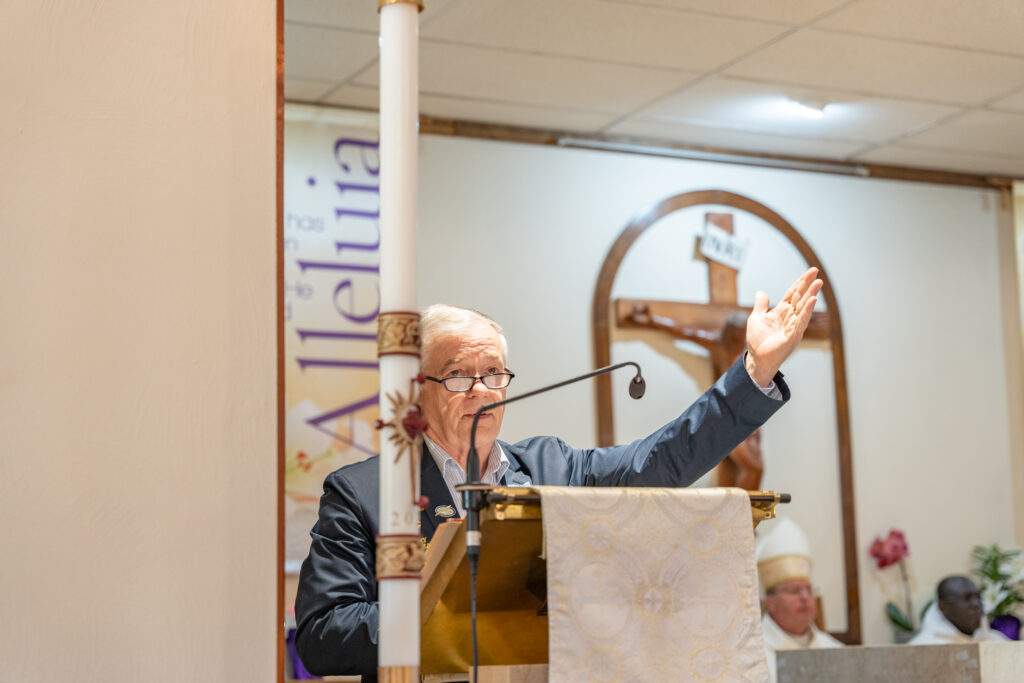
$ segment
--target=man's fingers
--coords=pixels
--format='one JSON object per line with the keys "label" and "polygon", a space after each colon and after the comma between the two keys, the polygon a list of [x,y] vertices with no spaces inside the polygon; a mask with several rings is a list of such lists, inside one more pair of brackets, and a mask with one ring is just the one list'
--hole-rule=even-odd
{"label": "man's fingers", "polygon": [[799,299],[802,284],[807,276],[807,271],[792,283],[780,300],[780,302],[789,302],[793,303]]}
{"label": "man's fingers", "polygon": [[802,299],[818,272],[817,267],[811,267],[794,282],[789,289],[783,299],[790,302],[797,308],[798,303]]}
{"label": "man's fingers", "polygon": [[809,285],[798,302],[794,304],[795,309],[798,314],[801,314],[808,299],[817,296],[823,285],[823,281],[819,279],[816,279]]}
{"label": "man's fingers", "polygon": [[799,316],[796,327],[797,331],[797,340],[801,339],[809,324],[817,300],[816,296],[812,296],[802,303],[802,307],[799,311]]}
{"label": "man's fingers", "polygon": [[755,295],[753,313],[760,314],[767,312],[769,303],[768,295],[762,291],[757,291]]}
{"label": "man's fingers", "polygon": [[792,283],[783,296],[780,302],[791,302],[796,300],[797,292],[800,285],[803,279],[806,275],[806,273]]}

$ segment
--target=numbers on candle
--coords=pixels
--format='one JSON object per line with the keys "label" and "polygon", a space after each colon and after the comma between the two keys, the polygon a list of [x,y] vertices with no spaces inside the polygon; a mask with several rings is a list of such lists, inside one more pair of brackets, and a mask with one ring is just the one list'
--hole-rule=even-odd
{"label": "numbers on candle", "polygon": [[411,509],[403,513],[396,511],[392,511],[391,516],[391,522],[393,526],[398,526],[403,524],[407,526],[412,526],[415,522],[415,514]]}

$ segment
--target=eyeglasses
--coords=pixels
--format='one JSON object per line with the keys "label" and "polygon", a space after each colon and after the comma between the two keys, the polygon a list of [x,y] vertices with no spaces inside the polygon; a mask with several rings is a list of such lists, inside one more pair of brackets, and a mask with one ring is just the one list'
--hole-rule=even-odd
{"label": "eyeglasses", "polygon": [[425,375],[424,379],[436,382],[442,384],[449,392],[466,392],[472,389],[477,381],[482,382],[485,387],[491,389],[502,389],[508,387],[515,373],[507,372],[502,373],[494,373],[481,376],[454,376],[443,378],[438,378]]}

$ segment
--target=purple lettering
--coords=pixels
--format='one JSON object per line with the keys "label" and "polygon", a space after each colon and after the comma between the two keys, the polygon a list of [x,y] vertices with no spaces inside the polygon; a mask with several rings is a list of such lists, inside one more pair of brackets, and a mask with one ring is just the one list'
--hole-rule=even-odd
{"label": "purple lettering", "polygon": [[341,281],[336,287],[334,291],[334,304],[336,309],[343,317],[352,322],[359,323],[368,323],[373,321],[377,318],[380,309],[379,302],[379,286],[377,286],[377,304],[373,311],[365,314],[359,314],[352,311],[344,309],[339,303],[338,298],[339,294],[347,290],[349,294],[349,310],[355,307],[355,297],[352,280],[347,279]]}
{"label": "purple lettering", "polygon": [[296,361],[303,371],[308,367],[324,367],[341,368],[364,369],[377,369],[379,366],[378,361],[344,360],[325,359],[296,358]]}
{"label": "purple lettering", "polygon": [[354,340],[377,341],[377,333],[359,332],[344,332],[324,330],[311,330],[297,329],[296,331],[299,336],[300,340],[304,342],[308,338],[337,339],[349,339]]}
{"label": "purple lettering", "polygon": [[376,165],[371,165],[367,160],[367,151],[371,150],[375,156],[377,154],[379,143],[375,141],[370,141],[347,138],[340,138],[335,142],[334,152],[335,158],[341,169],[346,173],[351,173],[350,166],[342,160],[340,154],[347,145],[360,148],[360,159],[364,169],[369,175],[374,176],[379,175],[380,168],[379,163],[379,157],[376,158]]}
{"label": "purple lettering", "polygon": [[379,185],[357,184],[349,184],[336,181],[335,184],[341,194],[347,190],[368,191],[379,195]]}
{"label": "purple lettering", "polygon": [[336,249],[339,254],[346,248],[367,251],[377,251],[380,246],[380,234],[378,228],[377,232],[376,241],[371,243],[351,242],[336,241],[335,244]]}
{"label": "purple lettering", "polygon": [[335,216],[336,220],[340,220],[344,216],[352,216],[376,221],[379,217],[379,211],[376,210],[372,211],[348,209],[337,207],[335,209]]}
{"label": "purple lettering", "polygon": [[350,438],[326,428],[323,424],[368,408],[375,407],[378,403],[378,395],[373,395],[308,419],[305,422],[319,431],[344,442],[370,455],[375,455],[372,450],[358,444]]}
{"label": "purple lettering", "polygon": [[298,260],[297,263],[303,273],[308,269],[316,269],[335,270],[359,272],[379,273],[379,265],[367,265],[343,263],[322,262],[318,261]]}

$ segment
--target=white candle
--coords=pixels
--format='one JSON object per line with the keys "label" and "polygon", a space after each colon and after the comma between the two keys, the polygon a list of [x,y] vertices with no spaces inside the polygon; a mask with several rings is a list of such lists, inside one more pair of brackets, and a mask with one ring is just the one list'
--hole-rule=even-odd
{"label": "white candle", "polygon": [[[415,278],[415,228],[417,201],[418,125],[418,7],[416,2],[399,2],[382,3],[380,10],[380,211],[381,255],[380,278],[381,312],[416,311]],[[380,616],[379,665],[381,669],[419,667],[419,580],[406,578],[382,578],[379,582],[378,596]],[[399,447],[388,438],[394,428],[385,428],[380,438],[380,533],[384,535],[405,534],[418,536],[419,510],[414,504],[408,451],[396,462]],[[389,423],[394,417],[387,395],[397,392],[408,397],[411,379],[418,373],[419,358],[409,355],[380,355],[380,419]],[[391,675],[382,670],[383,676],[397,680],[415,676],[416,672],[394,670]]]}

